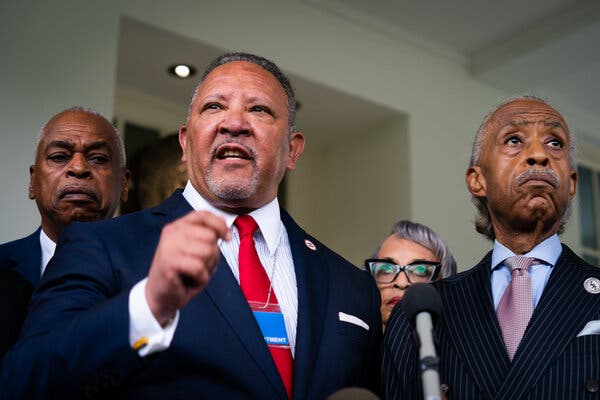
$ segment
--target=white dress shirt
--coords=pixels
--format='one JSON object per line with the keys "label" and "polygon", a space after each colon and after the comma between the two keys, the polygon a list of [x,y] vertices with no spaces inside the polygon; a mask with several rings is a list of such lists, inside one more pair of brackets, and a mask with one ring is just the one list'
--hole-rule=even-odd
{"label": "white dress shirt", "polygon": [[[258,225],[259,229],[254,235],[256,250],[270,280],[277,298],[284,320],[292,354],[294,356],[297,324],[298,300],[296,278],[291,250],[287,232],[281,220],[278,201],[276,197],[274,200],[249,214],[254,218]],[[142,337],[148,338],[148,344],[137,351],[142,356],[168,348],[170,344],[176,328],[179,316],[178,311],[173,321],[167,327],[162,328],[151,312],[145,297],[145,290],[146,278],[140,282],[131,290],[129,298],[130,332],[129,339],[132,346]],[[235,278],[239,281],[239,272],[238,255],[240,240],[238,232],[233,223],[237,215],[225,212],[210,205],[194,188],[188,180],[183,196],[194,210],[206,210],[223,217],[227,225],[232,231],[232,239],[228,241],[218,240],[220,249]],[[197,323],[204,323],[200,319]]]}
{"label": "white dress shirt", "polygon": [[45,233],[43,229],[40,229],[40,241],[42,256],[40,272],[40,276],[42,275],[49,261],[52,257],[55,251],[56,243],[49,238]]}

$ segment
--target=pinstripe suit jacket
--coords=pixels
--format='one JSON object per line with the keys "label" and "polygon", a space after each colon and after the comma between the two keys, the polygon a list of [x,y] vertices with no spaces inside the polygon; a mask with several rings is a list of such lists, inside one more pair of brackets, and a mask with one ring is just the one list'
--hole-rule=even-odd
{"label": "pinstripe suit jacket", "polygon": [[[434,332],[440,359],[440,382],[447,385],[446,399],[599,399],[598,382],[600,378],[600,335],[577,336],[588,321],[600,319],[600,294],[590,294],[584,289],[583,282],[590,277],[600,278],[600,269],[588,264],[575,255],[567,246],[563,245],[563,250],[552,272],[512,363],[508,358],[493,305],[490,277],[491,252],[473,269],[434,284],[442,298],[443,310]],[[400,306],[396,307],[387,326],[384,342],[382,381],[387,398],[402,399],[422,399],[418,362],[418,350],[413,331]]]}

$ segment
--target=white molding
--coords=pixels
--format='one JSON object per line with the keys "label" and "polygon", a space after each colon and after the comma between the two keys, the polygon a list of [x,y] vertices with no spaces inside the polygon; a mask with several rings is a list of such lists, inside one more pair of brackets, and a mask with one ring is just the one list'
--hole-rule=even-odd
{"label": "white molding", "polygon": [[562,39],[572,33],[578,31],[600,19],[600,3],[596,0],[587,0],[571,5],[548,16],[528,24],[521,29],[512,32],[507,36],[500,38],[494,42],[486,45],[470,54],[470,70],[473,75],[480,76],[495,70],[498,66],[545,47],[552,43]]}

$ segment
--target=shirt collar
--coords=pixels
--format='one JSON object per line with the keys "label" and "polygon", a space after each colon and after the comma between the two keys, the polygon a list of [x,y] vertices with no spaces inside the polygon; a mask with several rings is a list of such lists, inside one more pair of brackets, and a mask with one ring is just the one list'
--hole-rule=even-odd
{"label": "shirt collar", "polygon": [[[276,196],[272,201],[249,213],[255,220],[264,238],[271,255],[275,252],[279,243],[281,232],[281,224],[280,207]],[[205,210],[224,218],[229,229],[231,229],[237,215],[229,213],[217,208],[212,205],[202,197],[188,180],[185,188],[182,194],[194,210]]]}
{"label": "shirt collar", "polygon": [[[529,252],[522,256],[532,257],[545,262],[546,263],[551,266],[555,265],[562,251],[562,246],[557,234],[554,234],[537,245]],[[493,269],[503,262],[507,258],[515,255],[516,254],[496,240],[495,241],[492,255],[491,268]]]}
{"label": "shirt collar", "polygon": [[40,229],[40,243],[42,254],[42,258],[41,271],[39,272],[43,273],[49,261],[52,257],[55,251],[56,243],[49,238],[45,233],[43,229]]}

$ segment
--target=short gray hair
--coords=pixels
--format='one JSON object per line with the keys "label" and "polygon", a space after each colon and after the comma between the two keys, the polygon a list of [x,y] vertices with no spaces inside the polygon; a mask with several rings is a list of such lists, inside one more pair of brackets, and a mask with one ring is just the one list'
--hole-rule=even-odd
{"label": "short gray hair", "polygon": [[[479,165],[484,142],[487,134],[487,128],[493,115],[499,110],[510,103],[517,101],[534,101],[555,109],[550,103],[539,97],[531,95],[525,95],[510,98],[496,107],[485,116],[476,134],[473,144],[469,167],[473,167]],[[476,231],[482,234],[492,241],[496,238],[490,214],[487,205],[487,199],[475,196],[471,192],[471,199],[473,203],[477,208],[478,214],[475,219],[475,223]],[[568,127],[564,127],[569,140],[569,160],[571,169],[576,169],[577,164],[575,152],[575,139]],[[558,229],[558,234],[562,233],[571,213],[572,206],[570,202],[569,205],[563,216]]]}
{"label": "short gray hair", "polygon": [[[439,259],[441,266],[439,277],[444,278],[456,274],[457,270],[457,263],[446,242],[432,229],[425,225],[407,220],[399,220],[394,225],[390,234],[400,239],[408,240],[418,244],[424,247],[433,253]],[[383,243],[379,243],[374,253],[374,257],[377,257]]]}
{"label": "short gray hair", "polygon": [[103,120],[112,127],[112,130],[116,138],[116,142],[120,164],[121,167],[126,168],[126,155],[124,142],[122,137],[115,126],[103,115],[97,111],[91,108],[82,106],[72,106],[54,115],[47,121],[44,124],[39,131],[36,140],[36,156],[39,150],[39,146],[43,136],[47,131],[49,123],[57,116],[65,113],[76,112],[84,113],[90,115],[97,117]]}
{"label": "short gray hair", "polygon": [[273,75],[279,81],[283,88],[287,98],[288,116],[288,124],[289,134],[298,131],[295,125],[296,107],[296,99],[294,90],[288,78],[278,67],[275,63],[263,57],[248,53],[240,52],[232,52],[220,56],[209,64],[203,72],[199,81],[194,90],[188,109],[188,114],[187,119],[189,125],[189,118],[192,112],[192,108],[198,92],[201,85],[208,75],[216,68],[225,64],[238,61],[249,62],[258,65]]}

